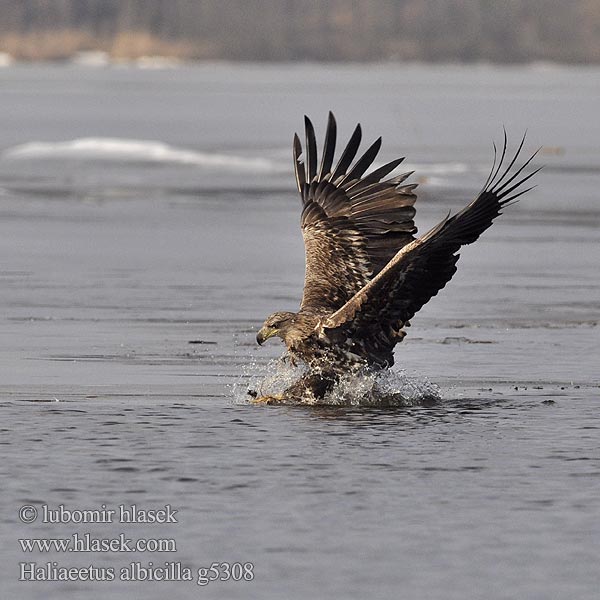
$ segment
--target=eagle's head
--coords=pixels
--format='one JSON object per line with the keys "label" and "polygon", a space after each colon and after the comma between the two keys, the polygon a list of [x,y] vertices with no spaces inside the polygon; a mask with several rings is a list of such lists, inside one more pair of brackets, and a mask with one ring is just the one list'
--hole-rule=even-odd
{"label": "eagle's head", "polygon": [[277,336],[284,340],[285,340],[286,335],[295,322],[296,314],[291,312],[276,312],[267,318],[256,337],[257,342],[260,346],[268,339],[272,337]]}

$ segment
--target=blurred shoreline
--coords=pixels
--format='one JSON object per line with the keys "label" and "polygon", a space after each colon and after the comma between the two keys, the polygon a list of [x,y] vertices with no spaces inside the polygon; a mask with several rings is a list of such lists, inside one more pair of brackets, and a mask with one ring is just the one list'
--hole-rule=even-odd
{"label": "blurred shoreline", "polygon": [[44,31],[32,33],[9,33],[0,35],[0,66],[7,63],[20,62],[79,62],[83,64],[98,65],[143,59],[148,56],[155,56],[171,61],[188,60],[202,55],[197,44],[164,40],[145,32],[125,32],[106,39],[97,38],[88,32],[68,29],[66,30]]}
{"label": "blurred shoreline", "polygon": [[[347,47],[336,42],[342,32],[322,32],[315,43],[306,48],[294,44],[293,38],[285,34],[277,42],[261,38],[238,40],[234,34],[204,35],[197,37],[166,36],[144,30],[125,30],[103,35],[86,29],[66,28],[5,31],[0,27],[0,67],[17,62],[74,62],[99,66],[106,64],[120,64],[159,58],[163,63],[196,62],[271,63],[318,63],[351,64],[394,63],[489,65],[525,65],[538,63],[564,65],[600,65],[600,46],[588,45],[577,49],[571,48],[569,38],[550,46],[546,44],[536,45],[535,39],[524,47],[513,46],[508,38],[491,51],[484,43],[481,47],[460,32],[450,33],[448,44],[438,41],[436,51],[427,51],[427,38],[410,41],[404,38],[401,33],[390,35],[367,48],[356,40],[361,36],[349,31],[349,37],[353,45]],[[477,36],[485,38],[485,32],[478,31]]]}
{"label": "blurred shoreline", "polygon": [[111,62],[140,60],[149,56],[185,61],[271,62],[276,63],[305,62],[358,63],[387,62],[524,64],[536,61],[545,61],[563,64],[600,64],[600,4],[587,0],[515,0],[491,3],[487,0],[337,0],[330,2],[283,0],[231,0],[225,3],[219,0],[130,0],[123,2],[99,0],[0,0],[0,53],[4,53],[4,61],[69,61],[81,54],[105,54]]}
{"label": "blurred shoreline", "polygon": [[340,69],[363,66],[368,67],[391,67],[408,68],[447,67],[471,69],[511,69],[539,71],[549,71],[571,67],[578,70],[597,69],[600,63],[588,62],[565,62],[554,60],[532,60],[520,62],[498,62],[487,60],[462,61],[458,60],[433,61],[414,59],[331,60],[289,59],[276,60],[256,59],[205,58],[189,57],[160,53],[158,46],[155,51],[151,48],[145,53],[115,56],[104,50],[83,50],[59,57],[48,54],[41,53],[35,57],[25,57],[0,50],[0,69],[14,66],[43,65],[50,67],[72,66],[93,68],[130,67],[144,69],[172,69],[181,67],[208,66],[245,65],[253,67],[274,67],[286,65],[291,68],[309,66]]}

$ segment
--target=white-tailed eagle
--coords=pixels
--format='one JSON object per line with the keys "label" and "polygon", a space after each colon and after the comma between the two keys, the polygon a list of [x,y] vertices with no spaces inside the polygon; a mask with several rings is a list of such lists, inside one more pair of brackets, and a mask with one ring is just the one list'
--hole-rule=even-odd
{"label": "white-tailed eagle", "polygon": [[299,312],[277,312],[268,317],[257,335],[258,345],[275,336],[281,337],[287,347],[289,360],[304,362],[308,368],[306,375],[280,396],[263,396],[253,401],[269,403],[287,399],[309,400],[322,398],[347,371],[386,369],[394,364],[393,348],[405,337],[404,328],[418,311],[449,282],[455,272],[461,246],[473,243],[510,202],[531,189],[522,187],[539,169],[525,173],[535,154],[518,167],[517,161],[524,144],[524,137],[511,160],[507,156],[507,133],[498,159],[494,144],[494,163],[482,190],[474,200],[458,213],[447,217],[421,237],[415,237],[415,184],[405,183],[411,172],[387,178],[404,159],[399,158],[365,174],[377,156],[381,143],[380,137],[355,161],[363,132],[358,124],[338,161],[334,164],[337,125],[330,112],[322,154],[318,162],[316,137],[311,120],[305,117],[305,146],[303,150],[298,134],[294,136],[293,153],[297,187],[302,199],[301,225],[305,246],[306,266],[303,296]]}

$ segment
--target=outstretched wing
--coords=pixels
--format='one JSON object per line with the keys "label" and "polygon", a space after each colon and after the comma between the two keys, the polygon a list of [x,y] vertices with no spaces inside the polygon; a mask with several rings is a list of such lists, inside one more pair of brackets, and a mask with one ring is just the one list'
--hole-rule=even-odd
{"label": "outstretched wing", "polygon": [[362,133],[359,124],[334,167],[337,126],[334,116],[330,111],[320,165],[317,169],[317,147],[314,129],[310,120],[305,116],[306,143],[304,151],[298,136],[294,136],[294,162],[297,184],[303,203],[301,223],[305,246],[306,264],[302,309],[337,310],[379,273],[400,248],[413,241],[416,228],[413,221],[416,184],[402,185],[411,172],[383,181],[402,161],[403,157],[392,161],[364,176],[375,159],[381,146],[381,138],[377,139],[360,158],[353,163],[359,149]]}
{"label": "outstretched wing", "polygon": [[525,136],[508,166],[503,169],[506,156],[507,140],[505,132],[503,151],[496,167],[496,157],[489,177],[477,198],[457,214],[446,218],[422,237],[403,247],[383,270],[326,321],[326,334],[335,339],[352,340],[353,350],[373,364],[393,364],[393,346],[404,337],[398,331],[417,311],[443,288],[456,271],[457,253],[461,246],[472,243],[490,226],[503,207],[532,188],[522,189],[522,185],[538,172],[539,168],[526,175],[522,174],[537,153],[532,156],[519,168],[513,168],[524,144]]}

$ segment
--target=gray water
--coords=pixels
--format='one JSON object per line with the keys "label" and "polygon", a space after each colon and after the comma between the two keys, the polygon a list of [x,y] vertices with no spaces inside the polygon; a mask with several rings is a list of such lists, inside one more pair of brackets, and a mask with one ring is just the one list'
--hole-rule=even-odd
{"label": "gray water", "polygon": [[[0,70],[0,390],[2,417],[2,598],[221,598],[592,599],[599,589],[600,483],[598,336],[599,293],[600,69],[566,67],[231,66],[222,64],[153,71],[119,68],[17,66]],[[304,260],[290,156],[291,136],[309,113],[321,134],[329,108],[335,111],[342,137],[360,120],[368,140],[384,134],[382,161],[402,155],[420,183],[417,222],[421,232],[471,199],[484,181],[504,124],[514,145],[528,127],[527,152],[545,146],[536,162],[547,166],[535,179],[539,186],[505,214],[474,246],[464,249],[454,281],[420,312],[396,354],[395,378],[415,390],[440,390],[437,405],[390,410],[356,407],[259,407],[246,404],[243,391],[282,352],[276,341],[258,349],[253,336],[265,317],[276,309],[296,309],[301,294]],[[177,552],[23,552],[19,538],[64,538],[87,531],[100,538],[174,538]],[[253,563],[253,581],[121,582],[119,569],[133,563],[180,563],[195,572],[214,563]],[[100,507],[176,508],[177,524],[43,524],[43,505],[83,511]],[[18,581],[21,561],[61,566],[114,568],[116,581]],[[21,505],[35,506],[41,514],[31,525],[18,520]]]}

